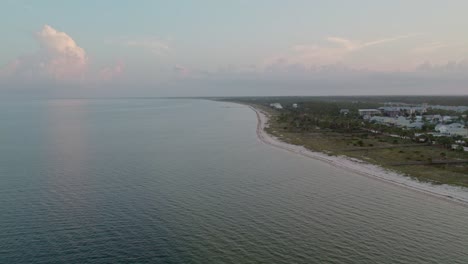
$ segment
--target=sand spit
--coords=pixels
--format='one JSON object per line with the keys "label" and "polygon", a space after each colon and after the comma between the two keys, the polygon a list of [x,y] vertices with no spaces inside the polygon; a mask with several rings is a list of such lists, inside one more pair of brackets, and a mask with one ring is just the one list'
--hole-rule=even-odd
{"label": "sand spit", "polygon": [[258,121],[256,132],[258,137],[263,143],[306,157],[325,162],[331,165],[363,176],[417,191],[422,193],[458,203],[468,207],[468,188],[445,185],[434,185],[429,183],[421,182],[415,180],[400,174],[373,164],[356,159],[344,156],[330,156],[326,154],[309,150],[302,146],[294,145],[284,142],[277,138],[265,132],[264,128],[268,126],[268,114],[252,106],[248,106],[256,113]]}

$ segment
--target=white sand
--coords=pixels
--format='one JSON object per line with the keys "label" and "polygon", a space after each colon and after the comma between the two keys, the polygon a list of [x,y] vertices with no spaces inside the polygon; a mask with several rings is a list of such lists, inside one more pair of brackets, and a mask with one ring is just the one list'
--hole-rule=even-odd
{"label": "white sand", "polygon": [[257,131],[258,138],[264,143],[293,153],[317,160],[325,162],[333,166],[367,177],[414,190],[425,194],[452,201],[468,206],[468,188],[458,187],[446,185],[434,185],[429,183],[417,181],[403,175],[375,165],[356,159],[344,156],[329,156],[326,154],[309,150],[302,146],[294,145],[284,142],[277,138],[265,132],[264,128],[268,126],[268,114],[251,106],[249,107],[256,112],[258,120]]}

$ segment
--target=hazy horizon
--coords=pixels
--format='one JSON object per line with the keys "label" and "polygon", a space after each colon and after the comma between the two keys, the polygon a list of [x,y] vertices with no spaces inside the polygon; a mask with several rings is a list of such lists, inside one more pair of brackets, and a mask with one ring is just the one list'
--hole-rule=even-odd
{"label": "hazy horizon", "polygon": [[0,54],[0,96],[5,97],[114,97],[275,96],[378,95],[466,95],[468,78],[468,37],[464,34],[468,21],[464,13],[468,8],[467,1],[398,1],[389,2],[357,1],[348,4],[337,1],[296,1],[292,3],[280,1],[239,1],[235,2],[207,1],[170,3],[159,1],[128,2],[124,1],[37,2],[23,1],[5,1],[0,13],[4,21],[0,26],[4,42]]}
{"label": "hazy horizon", "polygon": [[468,0],[321,1],[315,0],[204,0],[190,1],[132,0],[68,1],[1,0],[0,115],[2,126],[0,141],[0,263],[378,263],[468,263],[468,33]]}

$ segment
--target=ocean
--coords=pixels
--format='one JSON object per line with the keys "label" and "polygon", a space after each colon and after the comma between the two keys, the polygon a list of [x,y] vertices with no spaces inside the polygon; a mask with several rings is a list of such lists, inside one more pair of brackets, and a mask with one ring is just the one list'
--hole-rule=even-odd
{"label": "ocean", "polygon": [[256,136],[257,119],[254,112],[246,106],[230,103],[190,99],[149,99],[106,99],[2,100],[0,106],[0,263],[468,263],[468,207],[429,195],[366,177],[262,143]]}

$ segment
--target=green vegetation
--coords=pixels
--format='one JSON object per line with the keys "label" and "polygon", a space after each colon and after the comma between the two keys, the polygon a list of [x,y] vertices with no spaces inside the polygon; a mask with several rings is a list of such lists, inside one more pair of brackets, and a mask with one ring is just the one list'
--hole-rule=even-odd
{"label": "green vegetation", "polygon": [[[270,113],[271,117],[267,132],[289,143],[304,146],[309,149],[326,153],[330,155],[344,155],[366,161],[404,174],[422,181],[429,181],[436,184],[448,184],[468,187],[468,153],[458,149],[452,150],[451,147],[455,140],[462,138],[442,137],[434,138],[426,133],[423,139],[414,135],[425,132],[428,128],[424,127],[420,130],[409,130],[366,122],[359,117],[357,109],[381,107],[383,101],[402,101],[409,102],[407,97],[403,98],[364,97],[366,101],[353,97],[278,97],[276,98],[236,98],[227,100],[252,104]],[[461,100],[467,102],[468,98],[442,98],[438,101],[431,97],[428,101],[434,104],[461,104]],[[274,102],[281,103],[285,109],[279,110],[271,108],[269,104]],[[349,114],[340,114],[340,109],[349,109]],[[295,102],[301,107],[295,108],[290,106]],[[436,140],[437,144],[430,144]]]}

